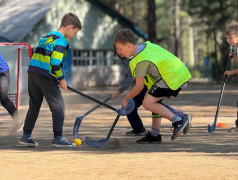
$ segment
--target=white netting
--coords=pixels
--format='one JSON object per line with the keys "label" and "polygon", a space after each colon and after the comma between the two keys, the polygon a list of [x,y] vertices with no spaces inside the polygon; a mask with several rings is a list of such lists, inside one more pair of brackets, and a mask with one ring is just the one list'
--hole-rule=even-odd
{"label": "white netting", "polygon": [[[23,43],[0,43],[0,52],[3,57],[6,61],[9,67],[10,76],[9,97],[18,109],[20,109],[22,105],[27,105],[28,101],[28,96],[27,89],[28,91],[27,78],[27,72],[28,66],[31,56],[32,51],[31,47],[27,44]],[[6,110],[0,105],[0,117],[4,116],[8,116],[10,117]]]}

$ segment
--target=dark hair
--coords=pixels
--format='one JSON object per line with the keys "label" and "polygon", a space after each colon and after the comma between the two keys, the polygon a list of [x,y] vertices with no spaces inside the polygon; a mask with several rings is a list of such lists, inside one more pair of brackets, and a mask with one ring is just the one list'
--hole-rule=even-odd
{"label": "dark hair", "polygon": [[60,27],[65,27],[69,25],[73,25],[74,30],[75,29],[77,28],[81,30],[81,23],[79,19],[75,14],[72,13],[68,13],[64,15],[61,21],[61,23]]}
{"label": "dark hair", "polygon": [[115,44],[116,43],[120,43],[124,44],[127,43],[136,44],[136,40],[135,35],[130,29],[123,29],[119,31],[116,35],[114,41],[114,46]]}
{"label": "dark hair", "polygon": [[238,24],[234,23],[235,24],[230,24],[232,25],[228,26],[225,32],[225,35],[233,35],[231,34],[238,36]]}

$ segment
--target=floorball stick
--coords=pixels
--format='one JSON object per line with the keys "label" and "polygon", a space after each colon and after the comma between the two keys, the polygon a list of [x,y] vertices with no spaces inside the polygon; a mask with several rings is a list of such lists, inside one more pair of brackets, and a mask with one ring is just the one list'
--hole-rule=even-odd
{"label": "floorball stick", "polygon": [[94,98],[79,91],[74,89],[71,87],[67,86],[68,89],[78,94],[91,100],[108,108],[114,111],[123,116],[130,114],[133,110],[135,106],[135,101],[134,103],[133,99],[129,99],[128,101],[128,105],[125,107],[119,108],[117,109],[100,101]]}
{"label": "floorball stick", "polygon": [[[73,131],[73,136],[75,139],[79,139],[79,133],[78,135],[79,128],[84,117],[86,116],[101,106],[103,105],[99,104],[97,105],[91,109],[87,112],[82,115],[78,116],[75,120]],[[110,100],[111,96],[107,98],[103,101],[101,102],[105,103],[109,100]]]}
{"label": "floorball stick", "polygon": [[211,133],[215,130],[217,121],[217,119],[219,111],[222,98],[226,82],[227,82],[227,76],[225,76],[223,81],[223,85],[221,91],[218,103],[216,112],[214,121],[212,125],[210,125],[212,126],[208,125],[208,132]]}
{"label": "floorball stick", "polygon": [[[218,103],[216,112],[214,121],[212,125],[208,125],[208,131],[209,133],[213,133],[214,129],[215,131],[218,116],[221,102],[225,86],[225,85],[227,81],[227,75],[224,76],[223,85],[221,89],[221,93],[220,94]],[[227,60],[226,70],[228,70],[230,65],[230,62],[232,58],[232,57],[233,56],[229,57],[228,62]],[[234,52],[234,47],[232,47],[231,50],[231,52]]]}
{"label": "floorball stick", "polygon": [[85,138],[85,142],[89,145],[93,147],[99,148],[104,146],[108,141],[113,131],[120,116],[120,114],[118,114],[108,134],[106,138],[104,139],[98,140],[94,140],[88,137]]}

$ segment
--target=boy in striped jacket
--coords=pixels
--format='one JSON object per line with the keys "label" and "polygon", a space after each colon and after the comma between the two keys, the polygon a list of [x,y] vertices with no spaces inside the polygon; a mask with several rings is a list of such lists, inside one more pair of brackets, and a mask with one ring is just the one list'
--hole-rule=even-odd
{"label": "boy in striped jacket", "polygon": [[81,30],[81,23],[78,17],[75,14],[69,13],[62,18],[60,27],[57,31],[53,31],[49,33],[41,38],[29,64],[28,75],[28,91],[30,99],[29,104],[29,109],[27,113],[23,129],[23,134],[19,142],[23,145],[28,146],[35,147],[39,144],[33,140],[31,135],[37,119],[44,96],[48,104],[52,113],[53,125],[54,139],[53,137],[52,145],[56,147],[75,147],[76,145],[70,142],[67,138],[62,136],[64,119],[64,101],[59,86],[63,89],[67,89],[67,83],[64,78],[64,75],[62,69],[69,45],[68,39],[73,38],[77,32]]}

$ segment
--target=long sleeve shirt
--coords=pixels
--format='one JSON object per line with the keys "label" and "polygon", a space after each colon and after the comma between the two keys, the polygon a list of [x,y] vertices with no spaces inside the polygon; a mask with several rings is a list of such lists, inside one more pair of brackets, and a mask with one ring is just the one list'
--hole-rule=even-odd
{"label": "long sleeve shirt", "polygon": [[68,39],[59,32],[57,31],[53,31],[49,33],[48,34],[48,35],[41,38],[29,64],[29,67],[28,72],[34,72],[45,76],[51,79],[61,80],[64,79],[64,75],[62,69],[66,56],[69,45],[69,43]]}
{"label": "long sleeve shirt", "polygon": [[135,81],[134,77],[132,75],[129,65],[129,60],[127,59],[122,59],[124,66],[125,72],[124,74],[124,78],[120,85],[119,90],[120,94],[121,93],[128,89]]}

